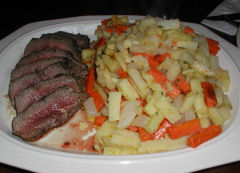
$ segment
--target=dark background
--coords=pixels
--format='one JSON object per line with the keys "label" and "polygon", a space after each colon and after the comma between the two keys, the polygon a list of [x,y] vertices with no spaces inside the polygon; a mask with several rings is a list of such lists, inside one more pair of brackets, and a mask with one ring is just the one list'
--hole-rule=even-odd
{"label": "dark background", "polygon": [[9,2],[5,1],[7,5],[1,5],[0,12],[0,20],[1,24],[0,31],[0,39],[6,36],[20,27],[26,24],[38,21],[78,16],[85,15],[96,15],[119,14],[148,15],[164,17],[177,18],[181,19],[183,21],[194,22],[198,23],[208,15],[222,0],[121,0],[117,1],[113,0],[88,0],[82,1],[80,0],[72,2],[70,1],[66,1],[52,2],[51,0],[47,1],[32,1],[30,2],[25,2],[13,1]]}
{"label": "dark background", "polygon": [[[0,15],[0,39],[5,37],[17,29],[27,24],[34,22],[46,20],[87,15],[110,15],[114,14],[133,15],[145,15],[158,16],[168,18],[178,18],[183,21],[199,23],[219,4],[223,1],[221,0],[151,0],[123,0],[119,1],[109,0],[98,0],[100,1],[87,0],[83,1],[79,0],[74,2],[68,1],[61,1],[55,2],[49,1],[13,2],[5,2],[5,4],[1,4]],[[199,172],[209,173],[239,172],[240,168],[240,162],[230,164],[204,170]],[[26,171],[2,164],[0,164],[0,173],[13,173],[26,172]]]}

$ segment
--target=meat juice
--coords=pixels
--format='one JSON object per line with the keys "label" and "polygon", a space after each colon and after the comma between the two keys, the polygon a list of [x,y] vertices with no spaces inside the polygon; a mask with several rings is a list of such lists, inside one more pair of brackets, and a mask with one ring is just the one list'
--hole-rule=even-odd
{"label": "meat juice", "polygon": [[91,152],[97,152],[94,148],[94,135],[97,129],[94,127],[92,122],[87,119],[81,109],[79,111],[75,113],[73,117],[66,123],[62,126],[58,128],[56,128],[52,130],[47,134],[43,137],[34,143],[35,144],[52,148],[62,149],[70,151]]}

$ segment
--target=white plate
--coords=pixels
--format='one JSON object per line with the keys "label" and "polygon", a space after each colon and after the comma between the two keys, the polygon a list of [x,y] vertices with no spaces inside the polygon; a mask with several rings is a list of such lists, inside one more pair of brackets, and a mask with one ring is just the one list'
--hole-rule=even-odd
{"label": "white plate", "polygon": [[[65,152],[34,146],[23,141],[11,134],[11,123],[12,117],[9,117],[7,106],[7,99],[2,96],[8,93],[8,85],[11,71],[22,54],[25,46],[32,37],[38,37],[44,33],[54,32],[60,30],[69,32],[87,34],[91,39],[95,39],[93,33],[97,26],[101,20],[110,16],[84,16],[80,17],[32,23],[21,28],[0,41],[0,90],[1,96],[0,101],[1,105],[0,114],[0,162],[36,172],[113,172],[149,172],[190,172],[215,166],[240,160],[239,143],[240,145],[240,111],[238,105],[240,104],[239,75],[239,62],[240,51],[236,48],[221,38],[211,32],[202,26],[197,24],[185,23],[191,27],[196,31],[203,34],[208,37],[212,38],[219,41],[222,48],[218,55],[222,67],[230,71],[231,81],[231,89],[228,94],[233,105],[232,118],[232,123],[225,129],[223,133],[214,139],[202,145],[195,149],[188,148],[180,150],[168,152],[152,154],[128,156],[105,156],[89,154],[81,154]],[[140,16],[129,16],[130,20],[140,18]]]}

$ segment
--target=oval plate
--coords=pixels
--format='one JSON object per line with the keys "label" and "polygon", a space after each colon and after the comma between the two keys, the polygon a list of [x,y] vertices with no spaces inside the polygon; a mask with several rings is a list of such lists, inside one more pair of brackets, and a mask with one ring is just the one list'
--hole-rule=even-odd
{"label": "oval plate", "polygon": [[[0,88],[1,94],[0,100],[1,104],[0,115],[0,141],[1,145],[0,152],[0,162],[17,167],[36,172],[113,172],[139,172],[191,172],[207,168],[240,160],[239,143],[240,145],[240,111],[238,107],[240,96],[240,90],[238,86],[240,82],[239,76],[240,55],[240,51],[235,47],[199,24],[183,23],[192,27],[195,31],[220,42],[222,50],[218,53],[220,64],[223,68],[229,70],[231,79],[231,88],[228,94],[233,105],[232,118],[225,127],[224,132],[214,139],[202,145],[195,149],[189,148],[174,151],[159,153],[141,155],[123,156],[106,156],[83,153],[66,152],[55,150],[33,145],[25,142],[11,134],[11,126],[12,116],[9,116],[9,109],[7,108],[9,101],[4,97],[8,92],[8,87],[11,71],[23,53],[24,48],[28,42],[33,37],[38,37],[42,34],[61,30],[69,32],[87,34],[91,39],[94,39],[94,31],[100,23],[102,19],[108,18],[111,16],[82,16],[80,17],[46,21],[29,24],[19,29],[0,41]],[[128,16],[133,20],[143,18],[140,16]]]}

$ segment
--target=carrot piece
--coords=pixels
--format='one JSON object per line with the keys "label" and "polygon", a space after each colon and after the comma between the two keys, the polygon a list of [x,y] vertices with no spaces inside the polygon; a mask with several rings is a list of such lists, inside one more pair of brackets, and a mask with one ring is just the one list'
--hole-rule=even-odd
{"label": "carrot piece", "polygon": [[153,133],[154,139],[154,140],[158,140],[162,138],[167,132],[167,129],[173,125],[165,118],[164,118],[160,124],[157,130]]}
{"label": "carrot piece", "polygon": [[167,81],[171,84],[171,90],[167,90],[166,94],[172,98],[173,98],[173,99],[177,97],[181,92],[171,81]]}
{"label": "carrot piece", "polygon": [[158,63],[160,64],[165,61],[165,60],[167,57],[171,57],[172,56],[167,56],[168,54],[167,53],[165,54],[157,55],[155,58]]}
{"label": "carrot piece", "polygon": [[126,32],[128,28],[132,27],[133,25],[132,24],[128,25],[117,25],[119,24],[115,25],[116,32],[120,35],[122,33]]}
{"label": "carrot piece", "polygon": [[94,125],[99,126],[100,126],[106,121],[107,117],[102,115],[98,115],[100,116],[96,116],[94,120]]}
{"label": "carrot piece", "polygon": [[190,147],[195,148],[201,144],[219,135],[222,131],[222,130],[221,126],[212,125],[210,126],[209,127],[204,129],[198,133],[188,138],[187,142]]}
{"label": "carrot piece", "polygon": [[93,91],[93,94],[90,96],[92,96],[96,107],[98,111],[99,113],[103,107],[105,103],[104,104],[104,100],[98,91]]}
{"label": "carrot piece", "polygon": [[154,58],[157,57],[153,54],[144,53],[138,52],[132,52],[133,57],[134,56],[141,55],[148,58],[148,62],[150,67],[154,68],[158,66],[159,64],[158,60]]}
{"label": "carrot piece", "polygon": [[133,132],[138,132],[138,127],[136,126],[129,126],[127,129]]}
{"label": "carrot piece", "polygon": [[98,41],[94,47],[97,48],[98,48],[105,44],[106,40],[106,38],[105,40],[102,36]]}
{"label": "carrot piece", "polygon": [[160,71],[155,68],[149,68],[151,69],[147,72],[152,75],[155,81],[161,85],[164,86],[164,83],[169,80],[167,79],[166,75],[162,72]]}
{"label": "carrot piece", "polygon": [[104,105],[104,100],[98,91],[94,91],[93,88],[94,88],[95,76],[94,67],[91,67],[89,71],[89,73],[87,79],[85,91],[86,92],[90,95],[89,96],[93,97],[94,102],[96,107],[98,111],[100,111]]}
{"label": "carrot piece", "polygon": [[113,27],[107,27],[106,30],[108,33],[112,33],[113,31]]}
{"label": "carrot piece", "polygon": [[189,121],[184,122],[180,124],[173,125],[173,126],[168,128],[167,131],[168,134],[171,139],[175,139],[179,138],[183,136],[191,135],[200,131],[201,130],[201,126],[200,119],[196,118],[198,119],[194,119]]}
{"label": "carrot piece", "polygon": [[121,68],[118,69],[118,75],[121,77],[119,78],[124,78],[129,74],[126,72]]}
{"label": "carrot piece", "polygon": [[194,30],[191,28],[187,26],[187,27],[184,28],[184,33],[186,34],[190,34],[194,33]]}
{"label": "carrot piece", "polygon": [[108,27],[107,24],[111,19],[104,19],[106,20],[102,20],[101,23],[103,26]]}
{"label": "carrot piece", "polygon": [[162,39],[162,36],[159,34],[157,34],[157,37],[160,39]]}
{"label": "carrot piece", "polygon": [[163,45],[162,41],[161,43],[160,41],[158,47],[162,47]]}
{"label": "carrot piece", "polygon": [[121,104],[127,100],[124,96],[121,96]]}
{"label": "carrot piece", "polygon": [[208,45],[210,54],[214,55],[215,57],[216,55],[220,49],[219,45],[218,47],[219,43],[219,42],[216,41],[209,38],[206,38]]}
{"label": "carrot piece", "polygon": [[142,142],[149,140],[153,140],[154,138],[154,136],[146,131],[144,128],[140,127],[138,127],[139,134],[141,141],[144,141]]}
{"label": "carrot piece", "polygon": [[91,96],[93,93],[94,84],[95,80],[95,74],[94,69],[92,66],[89,71],[88,77],[87,78],[85,92],[86,92]]}
{"label": "carrot piece", "polygon": [[111,92],[117,91],[116,88],[110,89],[109,89],[106,87],[103,88],[103,89],[106,94],[110,94],[108,93]]}
{"label": "carrot piece", "polygon": [[140,102],[140,106],[144,107],[147,103],[146,100],[141,99],[143,98],[138,97],[136,100]]}
{"label": "carrot piece", "polygon": [[126,30],[130,27],[127,25],[116,25],[116,27],[115,25],[116,29],[122,32],[126,32]]}
{"label": "carrot piece", "polygon": [[118,35],[121,35],[123,32],[121,30],[117,29],[115,30]]}
{"label": "carrot piece", "polygon": [[154,68],[156,67],[164,61],[165,61],[166,58],[169,57],[171,58],[171,54],[169,53],[164,53],[164,54],[153,56],[155,55],[148,54],[144,55],[148,57],[148,62],[150,67]]}
{"label": "carrot piece", "polygon": [[213,107],[217,105],[217,101],[216,97],[212,84],[209,82],[201,82],[201,85],[203,89],[204,99],[205,103],[207,106],[208,107]]}
{"label": "carrot piece", "polygon": [[152,56],[148,56],[148,61],[149,65],[151,68],[155,68],[159,66],[159,62],[155,59],[156,58]]}
{"label": "carrot piece", "polygon": [[191,87],[189,83],[184,79],[182,75],[181,75],[177,76],[177,77],[175,81],[176,84],[179,89],[185,94],[191,91]]}
{"label": "carrot piece", "polygon": [[[163,89],[167,91],[166,94],[171,97],[174,98],[176,98],[181,92],[172,82],[168,80],[166,75],[162,72],[158,70],[155,68],[149,68],[151,69],[147,72],[152,75],[155,81],[160,84],[163,88]],[[171,87],[171,90],[167,90],[166,86],[164,85],[168,83],[167,82],[170,83]]]}
{"label": "carrot piece", "polygon": [[144,111],[143,110],[142,115],[148,116],[146,117],[149,117],[149,115]]}

